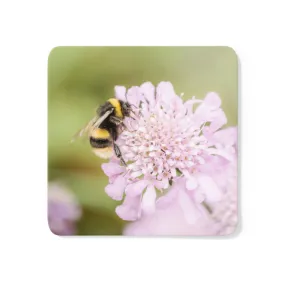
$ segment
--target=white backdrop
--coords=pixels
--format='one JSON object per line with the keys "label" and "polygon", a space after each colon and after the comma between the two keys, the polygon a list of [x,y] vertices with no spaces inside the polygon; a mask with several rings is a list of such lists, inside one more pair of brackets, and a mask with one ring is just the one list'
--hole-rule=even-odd
{"label": "white backdrop", "polygon": [[[284,284],[284,218],[284,200],[285,196],[284,175],[284,93],[285,46],[283,42],[285,21],[281,1],[174,1],[170,4],[166,1],[122,1],[26,1],[4,1],[0,3],[1,44],[0,49],[1,93],[1,145],[0,162],[2,167],[0,208],[1,230],[0,261],[1,267],[0,284],[118,284],[161,284],[165,283],[205,285],[214,284],[224,285],[247,284]],[[241,62],[240,94],[241,188],[242,231],[237,237],[230,239],[166,238],[60,238],[51,234],[46,221],[47,153],[47,60],[50,50],[57,45],[225,45],[234,47]]]}

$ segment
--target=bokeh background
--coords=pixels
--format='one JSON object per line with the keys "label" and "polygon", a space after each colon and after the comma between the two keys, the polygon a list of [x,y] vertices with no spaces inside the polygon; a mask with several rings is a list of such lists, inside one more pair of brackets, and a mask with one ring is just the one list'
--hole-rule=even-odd
{"label": "bokeh background", "polygon": [[79,140],[72,144],[70,142],[72,136],[94,116],[97,107],[109,98],[114,96],[114,85],[122,85],[129,87],[141,84],[146,81],[151,81],[155,86],[161,81],[170,81],[173,85],[177,94],[184,93],[184,99],[197,98],[203,98],[207,92],[213,91],[218,92],[222,99],[222,105],[228,118],[228,126],[237,125],[238,103],[238,60],[234,51],[227,47],[56,47],[51,51],[48,60],[48,182],[57,181],[65,184],[75,195],[82,208],[83,214],[77,225],[77,235],[120,235],[126,223],[115,215],[115,208],[119,203],[108,197],[103,188],[109,183],[101,168],[101,164],[105,161],[95,156],[91,153],[88,140]]}

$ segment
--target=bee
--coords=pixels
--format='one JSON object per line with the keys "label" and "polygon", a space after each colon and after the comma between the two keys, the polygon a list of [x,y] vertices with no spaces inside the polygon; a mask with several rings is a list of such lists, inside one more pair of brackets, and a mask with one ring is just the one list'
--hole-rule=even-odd
{"label": "bee", "polygon": [[92,119],[87,125],[76,133],[72,140],[73,142],[76,137],[80,137],[88,133],[90,144],[92,148],[94,154],[101,158],[107,159],[111,157],[114,153],[120,160],[122,164],[126,166],[126,164],[122,156],[120,149],[116,143],[115,143],[121,131],[126,127],[123,122],[125,117],[130,117],[132,110],[131,105],[127,102],[113,98],[111,98],[98,108],[97,112],[97,116]]}

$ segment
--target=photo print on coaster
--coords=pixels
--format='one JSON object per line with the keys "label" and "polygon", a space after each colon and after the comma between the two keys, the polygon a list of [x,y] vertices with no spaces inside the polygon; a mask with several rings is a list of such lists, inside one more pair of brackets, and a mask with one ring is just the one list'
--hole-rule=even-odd
{"label": "photo print on coaster", "polygon": [[104,47],[70,47],[55,47],[48,57],[48,189],[47,193],[48,209],[48,225],[51,232],[60,236],[85,235],[164,236],[233,236],[238,226],[238,59],[234,49],[224,46],[184,47],[127,47],[114,46]]}

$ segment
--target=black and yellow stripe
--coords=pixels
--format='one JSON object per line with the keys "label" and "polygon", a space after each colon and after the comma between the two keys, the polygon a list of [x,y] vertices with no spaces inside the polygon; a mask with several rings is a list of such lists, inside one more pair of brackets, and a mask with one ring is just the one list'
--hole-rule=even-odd
{"label": "black and yellow stripe", "polygon": [[110,132],[106,129],[97,128],[91,132],[91,136],[97,139],[109,139],[111,135],[110,136]]}
{"label": "black and yellow stripe", "polygon": [[123,118],[123,114],[121,104],[119,100],[114,98],[112,98],[108,100],[114,108],[115,110],[115,116],[121,118]]}

